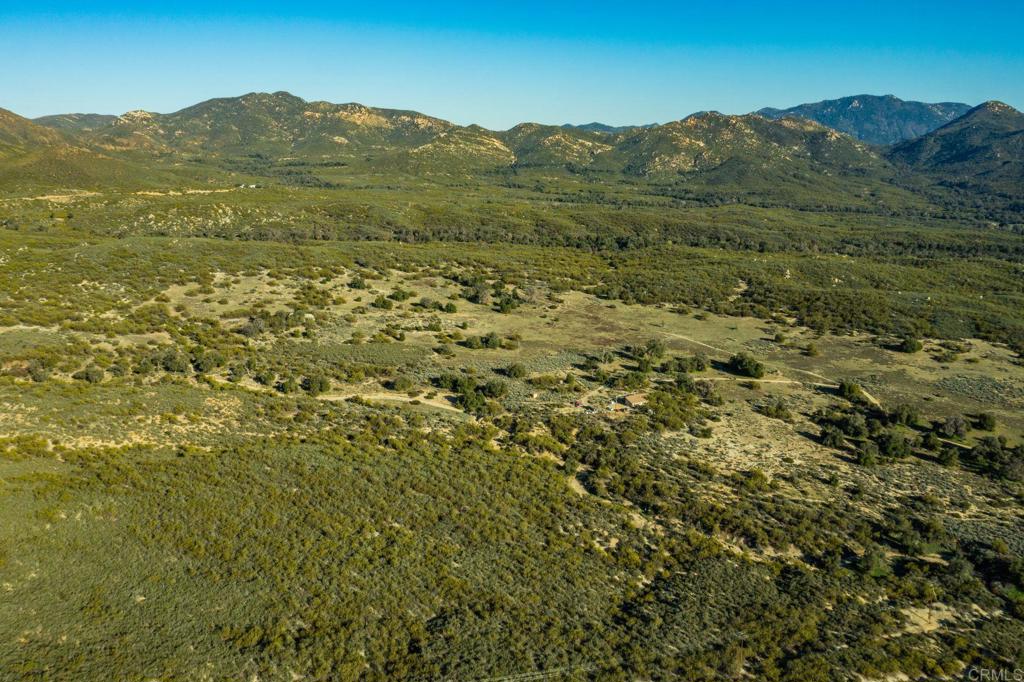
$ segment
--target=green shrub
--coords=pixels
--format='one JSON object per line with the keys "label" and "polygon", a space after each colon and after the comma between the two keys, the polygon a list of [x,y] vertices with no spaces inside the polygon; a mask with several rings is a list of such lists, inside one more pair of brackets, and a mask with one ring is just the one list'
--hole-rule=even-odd
{"label": "green shrub", "polygon": [[916,353],[922,350],[923,346],[921,341],[913,337],[908,336],[901,339],[896,348],[901,352],[906,353]]}
{"label": "green shrub", "polygon": [[314,374],[304,378],[302,382],[302,388],[308,393],[313,396],[319,395],[329,390],[331,385],[329,379],[323,375],[319,374]]}
{"label": "green shrub", "polygon": [[789,422],[794,418],[788,406],[784,400],[780,398],[775,398],[761,406],[761,411],[765,416]]}
{"label": "green shrub", "polygon": [[863,399],[863,390],[859,384],[849,380],[843,379],[839,383],[837,392],[839,396],[852,402],[857,402]]}
{"label": "green shrub", "polygon": [[966,435],[967,427],[967,422],[962,415],[953,415],[943,420],[938,426],[938,432],[942,435],[948,438],[962,438]]}
{"label": "green shrub", "polygon": [[863,466],[873,466],[878,463],[879,453],[879,447],[872,441],[865,441],[859,446],[857,453],[857,463]]}
{"label": "green shrub", "polygon": [[744,353],[739,353],[732,356],[728,363],[728,367],[733,373],[754,378],[763,378],[766,372],[764,365],[748,354]]}
{"label": "green shrub", "polygon": [[514,363],[506,367],[504,372],[509,378],[520,379],[527,375],[527,369],[522,363]]}
{"label": "green shrub", "polygon": [[412,378],[403,375],[395,378],[386,384],[389,389],[396,391],[405,392],[410,390],[416,385]]}
{"label": "green shrub", "polygon": [[49,367],[41,361],[36,359],[34,359],[28,363],[27,372],[32,381],[39,383],[45,381],[50,375],[51,371]]}
{"label": "green shrub", "polygon": [[902,459],[908,457],[912,452],[910,444],[905,437],[892,431],[885,431],[877,439],[878,448],[882,456],[893,459]]}
{"label": "green shrub", "polygon": [[821,430],[819,438],[821,443],[827,447],[840,449],[844,447],[846,443],[845,437],[842,430],[833,425],[825,425]]}
{"label": "green shrub", "polygon": [[72,378],[94,384],[102,382],[105,377],[105,371],[96,365],[90,365],[85,368],[73,374]]}

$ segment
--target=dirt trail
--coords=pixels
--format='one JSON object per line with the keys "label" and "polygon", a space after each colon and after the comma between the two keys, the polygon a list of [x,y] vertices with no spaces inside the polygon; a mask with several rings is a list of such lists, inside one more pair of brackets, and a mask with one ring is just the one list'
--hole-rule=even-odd
{"label": "dirt trail", "polygon": [[[316,399],[332,402],[339,402],[355,397],[371,401],[390,402],[402,402],[409,403],[415,400],[422,405],[446,410],[460,414],[464,414],[461,410],[442,397],[429,398],[421,397],[411,397],[406,394],[386,392],[377,392],[361,393],[357,391],[346,392],[326,393],[318,395]],[[248,385],[228,382],[225,378],[214,375],[209,375],[210,379],[223,386],[231,386],[243,390],[259,393],[277,393],[274,389],[268,386],[261,386],[249,380]]]}
{"label": "dirt trail", "polygon": [[[838,388],[839,382],[817,373],[796,368],[786,367],[786,370],[803,374],[818,379],[824,383],[806,382],[788,379],[757,379],[762,383],[809,383],[810,385],[831,388]],[[732,356],[733,352],[697,340],[683,335],[671,332],[665,332],[666,336],[676,338],[708,349],[725,356]],[[867,391],[861,388],[861,392],[866,400],[875,407],[881,407],[881,402]],[[730,380],[723,376],[722,378],[711,378],[711,380]]]}
{"label": "dirt trail", "polygon": [[100,193],[92,191],[81,190],[65,194],[57,194],[43,195],[31,197],[14,197],[10,200],[21,201],[34,201],[38,200],[47,201],[55,203],[68,203],[81,198],[100,196]]}
{"label": "dirt trail", "polygon": [[422,397],[411,397],[405,394],[384,392],[362,393],[356,393],[321,394],[318,399],[335,402],[342,401],[355,397],[371,401],[392,402],[411,402],[415,400],[423,405],[451,411],[461,414],[461,410],[442,398],[436,398],[430,399]]}
{"label": "dirt trail", "polygon": [[708,344],[683,335],[671,332],[665,332],[665,335],[671,337],[686,341],[690,343],[704,347],[724,355],[731,355],[732,352]]}

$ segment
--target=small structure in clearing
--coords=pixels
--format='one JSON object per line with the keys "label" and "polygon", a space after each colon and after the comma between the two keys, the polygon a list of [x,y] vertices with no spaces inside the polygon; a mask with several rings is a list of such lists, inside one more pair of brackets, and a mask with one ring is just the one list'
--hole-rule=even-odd
{"label": "small structure in clearing", "polygon": [[643,393],[633,393],[625,396],[622,399],[622,403],[631,408],[637,408],[647,403],[647,395]]}

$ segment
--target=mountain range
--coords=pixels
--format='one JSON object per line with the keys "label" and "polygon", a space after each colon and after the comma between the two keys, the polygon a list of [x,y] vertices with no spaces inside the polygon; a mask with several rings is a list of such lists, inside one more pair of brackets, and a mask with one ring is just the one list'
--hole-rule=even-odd
{"label": "mountain range", "polygon": [[811,121],[792,119],[773,121],[754,115],[730,116],[709,111],[667,124],[608,132],[530,123],[521,124],[505,131],[491,131],[475,125],[461,126],[417,112],[375,108],[353,103],[310,102],[281,91],[210,100],[168,115],[135,110],[114,118],[75,114],[43,117],[34,123],[8,113],[11,140],[33,139],[38,147],[73,146],[102,156],[120,155],[126,159],[182,157],[228,158],[258,155],[276,159],[329,160],[382,169],[481,169],[511,167],[574,167],[642,175],[709,169],[731,159],[768,166],[796,160],[807,163],[876,165],[879,155],[859,142]]}
{"label": "mountain range", "polygon": [[[503,132],[461,125],[413,111],[376,108],[354,103],[308,102],[284,91],[214,99],[168,114],[133,110],[120,116],[65,114],[29,120],[0,109],[0,187],[31,180],[81,186],[130,180],[200,162],[208,169],[236,162],[336,167],[382,173],[475,174],[506,170],[545,169],[551,171],[644,177],[699,177],[705,184],[770,189],[796,182],[811,190],[815,182],[827,185],[843,178],[888,182],[889,177],[916,175],[930,182],[973,185],[1021,194],[1024,115],[1007,105],[989,101],[952,119],[965,105],[904,102],[893,97],[858,97],[743,115],[703,112],[661,125],[614,127],[600,125],[564,126],[523,123]],[[923,134],[890,146],[877,146],[859,138],[872,135],[903,136],[927,128]]]}

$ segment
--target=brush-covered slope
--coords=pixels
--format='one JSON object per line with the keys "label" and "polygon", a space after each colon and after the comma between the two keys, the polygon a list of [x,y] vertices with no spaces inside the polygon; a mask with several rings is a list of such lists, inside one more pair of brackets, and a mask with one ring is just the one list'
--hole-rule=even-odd
{"label": "brush-covered slope", "polygon": [[101,129],[114,123],[118,117],[113,115],[85,113],[71,113],[39,117],[33,120],[34,123],[51,128],[72,133],[86,133]]}
{"label": "brush-covered slope", "polygon": [[149,172],[124,161],[81,146],[57,130],[39,124],[0,108],[0,190],[9,191],[47,190],[65,188],[92,188],[117,185],[137,180]]}
{"label": "brush-covered slope", "polygon": [[505,132],[498,134],[508,147],[513,150],[516,157],[516,165],[522,167],[563,165],[568,164],[589,165],[598,155],[613,149],[613,140],[607,135],[575,128],[560,127],[533,123],[523,123]]}
{"label": "brush-covered slope", "polygon": [[[260,157],[274,161],[337,162],[379,172],[434,170],[460,172],[511,165],[516,157],[495,134],[477,126],[462,127],[418,112],[368,107],[354,103],[309,102],[285,92],[252,93],[239,97],[212,99],[167,115],[137,110],[126,113],[105,126],[78,136],[86,143],[104,152],[143,154],[177,158]],[[60,121],[67,117],[48,117]]]}
{"label": "brush-covered slope", "polygon": [[450,123],[414,112],[372,108],[357,104],[335,104],[324,102],[309,102],[285,92],[253,93],[238,97],[212,99],[170,114],[162,114],[140,111],[127,112],[96,133],[94,141],[109,148],[142,149],[232,156],[259,154],[276,157],[295,155],[329,156],[352,153],[357,150],[411,148],[425,144],[454,126]]}
{"label": "brush-covered slope", "polygon": [[796,119],[771,120],[755,115],[731,116],[713,112],[703,112],[682,120],[628,134],[609,152],[600,156],[595,162],[596,167],[643,175],[711,170],[728,163],[733,167],[746,167],[763,170],[791,166],[816,166],[826,171],[837,172],[856,169],[860,171],[882,168],[886,163],[865,145],[814,122]]}
{"label": "brush-covered slope", "polygon": [[15,155],[37,149],[62,143],[64,138],[52,129],[38,125],[29,120],[4,109],[0,109],[0,157]]}
{"label": "brush-covered slope", "polygon": [[384,147],[377,157],[367,157],[367,161],[374,169],[394,168],[399,170],[466,173],[510,166],[515,162],[515,153],[493,132],[476,125],[464,127],[449,124],[448,128],[441,130],[424,142],[410,149],[404,144],[396,145],[391,151]]}
{"label": "brush-covered slope", "polygon": [[998,101],[989,101],[971,110],[960,118],[922,137],[896,146],[889,153],[890,158],[920,172],[942,176],[951,181],[974,183],[1007,190],[1015,194],[1024,194],[1024,113]]}
{"label": "brush-covered slope", "polygon": [[798,117],[812,120],[866,142],[882,145],[894,144],[923,135],[951,121],[967,112],[971,105],[950,102],[930,103],[902,100],[894,96],[857,95],[833,100],[802,104],[786,109],[765,108],[755,112],[767,118],[778,119],[789,117]]}

